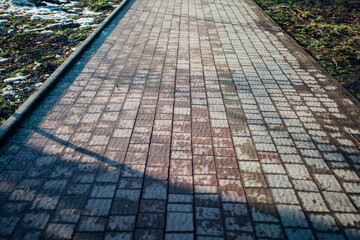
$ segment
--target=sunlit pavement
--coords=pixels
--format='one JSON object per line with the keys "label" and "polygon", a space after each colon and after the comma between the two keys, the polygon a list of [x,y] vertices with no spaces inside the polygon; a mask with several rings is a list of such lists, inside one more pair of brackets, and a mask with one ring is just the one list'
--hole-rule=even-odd
{"label": "sunlit pavement", "polygon": [[203,0],[136,0],[109,36],[39,125],[31,126],[36,129],[23,144],[22,133],[31,132],[26,126],[18,131],[12,146],[4,145],[1,160],[9,162],[0,175],[0,235],[5,239],[194,239],[360,239],[360,180],[358,173],[360,166],[360,151],[349,131],[355,136],[359,133],[360,121],[359,104],[334,83],[326,73],[290,39],[250,0],[219,1]]}

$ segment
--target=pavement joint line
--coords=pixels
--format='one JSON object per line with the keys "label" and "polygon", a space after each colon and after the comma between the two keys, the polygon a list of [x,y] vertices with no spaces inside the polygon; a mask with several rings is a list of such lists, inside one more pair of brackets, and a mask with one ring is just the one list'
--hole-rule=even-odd
{"label": "pavement joint line", "polygon": [[60,78],[70,69],[73,64],[88,48],[114,18],[123,8],[130,0],[123,0],[112,12],[80,45],[75,50],[66,60],[65,62],[58,67],[42,85],[39,89],[34,92],[19,108],[19,109],[8,118],[0,128],[0,144],[4,143],[6,139],[19,123],[20,124],[24,119],[31,111],[40,100],[48,93]]}

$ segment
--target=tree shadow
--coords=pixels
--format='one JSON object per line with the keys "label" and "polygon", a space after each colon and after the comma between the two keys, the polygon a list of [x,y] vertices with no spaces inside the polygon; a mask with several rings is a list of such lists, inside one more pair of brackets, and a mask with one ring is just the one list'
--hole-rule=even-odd
{"label": "tree shadow", "polygon": [[[169,219],[174,216],[184,216],[191,224],[182,223],[190,239],[193,233],[206,236],[212,235],[232,239],[239,237],[255,238],[255,234],[265,237],[275,237],[271,234],[287,238],[281,223],[293,229],[302,228],[305,234],[312,234],[304,215],[294,213],[294,209],[283,207],[280,219],[274,205],[259,204],[251,199],[242,199],[225,195],[232,189],[222,189],[217,185],[218,190],[214,192],[197,192],[192,182],[185,181],[193,176],[177,176],[168,180],[171,169],[147,166],[124,160],[124,156],[118,152],[108,155],[92,147],[78,146],[39,128],[0,175],[0,221],[2,225],[0,236],[11,239],[24,239],[31,236],[33,238],[51,239],[61,236],[91,238],[97,239],[106,236],[115,236],[120,233],[132,238],[141,235],[145,236],[151,231],[157,239],[164,239],[165,231],[170,229],[169,224],[180,224]],[[312,222],[331,233],[337,233],[330,222],[320,218]],[[37,148],[45,139],[57,147],[52,154],[44,153],[44,148]]]}

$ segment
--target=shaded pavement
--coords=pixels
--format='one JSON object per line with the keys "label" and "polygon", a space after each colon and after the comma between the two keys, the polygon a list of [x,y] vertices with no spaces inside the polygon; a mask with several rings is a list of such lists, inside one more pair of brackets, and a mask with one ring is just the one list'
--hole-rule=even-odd
{"label": "shaded pavement", "polygon": [[348,132],[359,134],[360,119],[359,105],[289,38],[251,1],[172,0],[137,0],[129,3],[120,21],[75,79],[56,102],[44,102],[51,108],[44,118],[30,115],[22,126],[12,138],[12,143],[3,145],[1,160],[8,163],[0,173],[0,236],[6,239],[266,239],[360,239],[360,233],[360,150]]}

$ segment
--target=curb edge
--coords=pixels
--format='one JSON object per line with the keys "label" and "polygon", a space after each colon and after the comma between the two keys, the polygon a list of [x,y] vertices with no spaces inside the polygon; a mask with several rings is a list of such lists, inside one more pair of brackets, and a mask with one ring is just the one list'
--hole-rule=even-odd
{"label": "curb edge", "polygon": [[27,115],[35,105],[39,101],[48,93],[60,77],[68,71],[73,63],[83,54],[98,36],[104,29],[114,18],[122,9],[129,0],[123,0],[101,24],[86,38],[66,60],[65,62],[58,67],[42,85],[41,87],[32,94],[30,96],[0,127],[0,143],[3,143],[7,137],[11,132]]}

